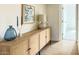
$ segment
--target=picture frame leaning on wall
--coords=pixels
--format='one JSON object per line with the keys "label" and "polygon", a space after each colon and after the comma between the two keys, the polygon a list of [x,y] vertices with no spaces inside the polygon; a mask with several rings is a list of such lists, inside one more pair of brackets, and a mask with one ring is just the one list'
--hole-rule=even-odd
{"label": "picture frame leaning on wall", "polygon": [[24,4],[22,4],[22,13],[21,24],[25,24],[34,23],[35,21],[35,7],[30,5]]}

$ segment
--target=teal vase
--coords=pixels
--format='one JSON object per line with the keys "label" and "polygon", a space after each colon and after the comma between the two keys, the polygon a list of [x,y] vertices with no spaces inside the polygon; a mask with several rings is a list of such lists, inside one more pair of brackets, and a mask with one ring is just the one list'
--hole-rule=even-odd
{"label": "teal vase", "polygon": [[4,38],[6,41],[10,41],[16,39],[17,35],[17,33],[15,29],[11,26],[9,26],[9,27],[6,31],[4,37]]}

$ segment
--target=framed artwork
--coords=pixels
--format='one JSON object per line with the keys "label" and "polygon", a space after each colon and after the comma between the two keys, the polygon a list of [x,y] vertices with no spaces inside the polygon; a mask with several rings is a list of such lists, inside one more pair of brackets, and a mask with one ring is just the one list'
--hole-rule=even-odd
{"label": "framed artwork", "polygon": [[22,23],[21,24],[34,23],[35,21],[35,7],[30,5],[22,4]]}

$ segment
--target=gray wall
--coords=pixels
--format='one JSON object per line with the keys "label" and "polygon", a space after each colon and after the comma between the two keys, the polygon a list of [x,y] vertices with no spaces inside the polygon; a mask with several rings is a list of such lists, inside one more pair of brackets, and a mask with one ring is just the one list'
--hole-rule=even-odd
{"label": "gray wall", "polygon": [[48,5],[47,6],[47,17],[49,24],[51,28],[51,33],[52,41],[57,41],[61,40],[61,25],[60,12],[59,14],[60,10],[60,5],[58,4],[50,4]]}

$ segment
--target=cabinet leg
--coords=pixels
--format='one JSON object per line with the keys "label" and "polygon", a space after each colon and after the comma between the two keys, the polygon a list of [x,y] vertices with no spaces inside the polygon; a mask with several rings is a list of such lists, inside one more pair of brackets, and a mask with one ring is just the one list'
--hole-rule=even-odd
{"label": "cabinet leg", "polygon": [[40,55],[40,50],[38,54]]}
{"label": "cabinet leg", "polygon": [[48,43],[49,44],[51,45],[52,43],[51,39]]}
{"label": "cabinet leg", "polygon": [[40,50],[39,52],[35,55],[40,55]]}

